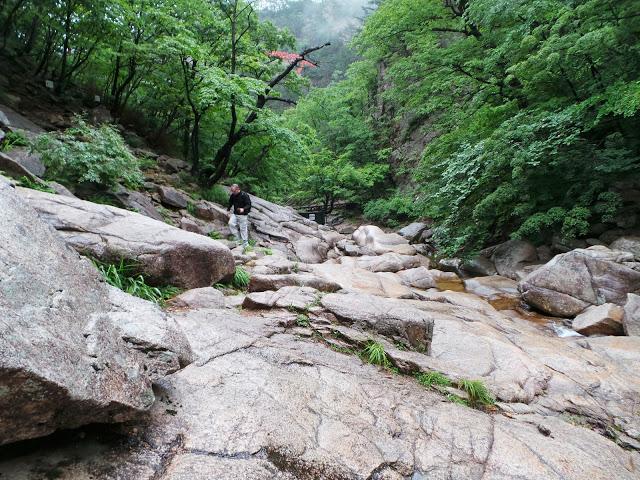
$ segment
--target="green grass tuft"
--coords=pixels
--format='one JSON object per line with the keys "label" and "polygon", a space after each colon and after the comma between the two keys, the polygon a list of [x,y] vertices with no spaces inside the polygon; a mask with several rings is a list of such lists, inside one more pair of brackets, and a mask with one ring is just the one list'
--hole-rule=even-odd
{"label": "green grass tuft", "polygon": [[188,202],[186,210],[190,215],[195,216],[196,214],[196,207],[194,203],[192,202]]}
{"label": "green grass tuft", "polygon": [[465,391],[469,397],[469,403],[473,406],[480,405],[489,406],[495,404],[495,399],[491,393],[481,381],[477,380],[472,380],[462,379],[457,382],[458,388]]}
{"label": "green grass tuft", "polygon": [[232,282],[233,286],[239,289],[244,290],[247,288],[250,282],[250,276],[248,272],[241,267],[236,267]]}
{"label": "green grass tuft", "polygon": [[208,235],[209,237],[215,240],[219,240],[222,239],[222,235],[219,232],[215,231],[211,231]]}
{"label": "green grass tuft", "polygon": [[368,362],[372,364],[381,366],[386,367],[390,366],[390,362],[387,357],[387,355],[382,344],[374,341],[369,341],[363,350],[362,353],[364,357]]}
{"label": "green grass tuft", "polygon": [[269,248],[263,248],[262,251],[263,254],[269,256],[273,255],[273,250]]}
{"label": "green grass tuft", "polygon": [[144,276],[136,273],[136,264],[122,260],[117,264],[106,264],[93,259],[93,263],[103,276],[107,283],[127,293],[155,303],[159,305],[164,306],[166,300],[180,293],[180,289],[172,286],[158,287],[154,287],[147,284]]}
{"label": "green grass tuft", "polygon": [[451,380],[447,377],[439,372],[435,371],[424,373],[419,373],[415,376],[420,384],[426,387],[440,386],[444,387],[448,387],[452,385]]}

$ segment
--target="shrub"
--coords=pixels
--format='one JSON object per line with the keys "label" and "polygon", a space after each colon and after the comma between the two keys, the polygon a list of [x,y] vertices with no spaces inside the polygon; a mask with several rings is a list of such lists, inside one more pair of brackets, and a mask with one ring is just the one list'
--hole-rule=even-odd
{"label": "shrub", "polygon": [[61,181],[68,184],[75,184],[90,182],[106,187],[111,187],[120,181],[131,189],[139,186],[143,180],[137,159],[132,155],[119,133],[111,125],[104,125],[97,127],[90,126],[80,117],[76,117],[72,127],[63,132],[42,134],[36,139],[34,147],[42,155],[42,159],[47,167],[47,176]]}
{"label": "shrub", "polygon": [[93,259],[93,263],[103,276],[107,283],[127,293],[155,303],[163,306],[166,300],[180,293],[180,289],[172,286],[158,287],[153,287],[147,284],[144,276],[136,273],[136,264],[121,260],[116,264],[106,264]]}
{"label": "shrub", "polygon": [[229,200],[229,193],[220,185],[215,185],[210,188],[202,192],[202,198],[208,201],[212,202],[226,206]]}
{"label": "shrub", "polygon": [[248,287],[250,280],[250,276],[248,272],[241,267],[236,267],[232,283],[234,287],[244,290]]}
{"label": "shrub", "polygon": [[395,227],[406,221],[419,217],[420,213],[416,208],[415,201],[409,196],[397,194],[391,197],[373,200],[367,203],[364,208],[364,215],[366,219],[382,223],[391,227]]}

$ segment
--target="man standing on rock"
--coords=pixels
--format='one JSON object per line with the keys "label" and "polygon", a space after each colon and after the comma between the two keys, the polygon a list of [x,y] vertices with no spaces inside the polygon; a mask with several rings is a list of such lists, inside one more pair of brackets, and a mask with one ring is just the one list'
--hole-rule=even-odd
{"label": "man standing on rock", "polygon": [[242,191],[237,184],[233,184],[230,189],[231,191],[228,208],[230,210],[233,206],[233,211],[230,217],[229,224],[230,229],[236,240],[238,242],[242,239],[242,246],[246,248],[248,245],[248,215],[251,209],[251,201],[250,197],[246,192]]}

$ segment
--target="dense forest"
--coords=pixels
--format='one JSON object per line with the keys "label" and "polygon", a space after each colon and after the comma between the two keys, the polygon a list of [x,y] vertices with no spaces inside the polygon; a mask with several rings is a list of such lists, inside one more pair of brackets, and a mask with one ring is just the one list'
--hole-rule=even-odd
{"label": "dense forest", "polygon": [[267,2],[266,7],[242,0],[3,0],[0,4],[0,53],[6,61],[18,62],[35,78],[52,81],[58,98],[84,92],[88,99],[97,95],[107,103],[115,122],[134,126],[153,145],[187,158],[204,190],[220,182],[240,182],[255,193],[272,199],[302,204],[321,203],[329,210],[341,204],[377,223],[392,225],[426,216],[436,221],[435,237],[443,253],[470,252],[508,236],[544,242],[556,235],[568,239],[585,236],[601,224],[637,223],[624,187],[640,180],[640,15],[636,1],[582,0],[386,0],[356,5],[363,13],[338,31],[328,27],[322,14],[341,2]]}

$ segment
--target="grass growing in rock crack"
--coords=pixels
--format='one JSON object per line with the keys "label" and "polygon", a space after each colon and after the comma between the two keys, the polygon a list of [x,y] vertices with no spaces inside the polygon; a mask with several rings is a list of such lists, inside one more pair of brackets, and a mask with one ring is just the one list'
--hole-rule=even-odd
{"label": "grass growing in rock crack", "polygon": [[186,209],[189,214],[193,216],[196,216],[196,207],[194,203],[192,202],[188,202],[187,207]]}
{"label": "grass growing in rock crack", "polygon": [[263,248],[262,251],[263,254],[269,256],[273,255],[273,250],[269,248]]}
{"label": "grass growing in rock crack", "polygon": [[415,376],[420,384],[426,387],[440,386],[447,387],[452,386],[452,381],[447,377],[439,372],[435,371],[424,373],[419,373]]}
{"label": "grass growing in rock crack", "polygon": [[363,349],[362,354],[367,361],[372,364],[387,367],[391,365],[383,346],[381,343],[373,341],[369,341]]}
{"label": "grass growing in rock crack", "polygon": [[232,283],[233,286],[239,289],[244,290],[247,288],[250,282],[250,276],[248,272],[241,267],[236,267],[233,278]]}
{"label": "grass growing in rock crack", "polygon": [[209,237],[215,240],[219,240],[223,238],[221,234],[219,232],[215,231],[212,231],[208,233],[208,235]]}
{"label": "grass growing in rock crack", "polygon": [[143,275],[139,274],[135,274],[136,265],[121,259],[118,264],[109,264],[100,262],[94,259],[93,263],[103,276],[107,283],[127,293],[155,303],[163,307],[166,300],[180,293],[182,291],[174,286],[155,287],[148,285]]}
{"label": "grass growing in rock crack", "polygon": [[55,190],[47,185],[39,183],[30,179],[30,178],[26,176],[22,176],[19,181],[20,185],[27,188],[44,192],[51,193],[55,193]]}
{"label": "grass growing in rock crack", "polygon": [[478,380],[471,380],[463,379],[458,382],[458,387],[462,390],[466,392],[469,398],[469,403],[473,406],[481,405],[486,406],[494,405],[495,401],[493,396],[482,382]]}

